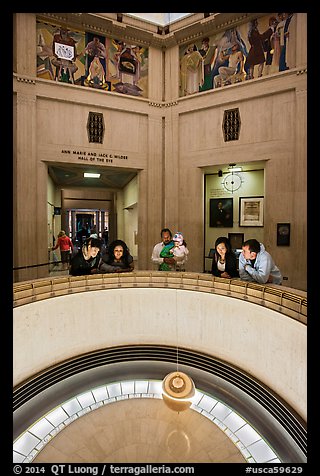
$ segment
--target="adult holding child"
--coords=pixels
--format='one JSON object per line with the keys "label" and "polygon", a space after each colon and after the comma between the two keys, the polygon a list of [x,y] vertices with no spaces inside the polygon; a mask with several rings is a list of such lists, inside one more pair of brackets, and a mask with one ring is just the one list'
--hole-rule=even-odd
{"label": "adult holding child", "polygon": [[157,266],[158,270],[167,271],[174,270],[175,262],[173,255],[170,251],[174,244],[172,240],[172,231],[168,228],[163,228],[161,231],[161,242],[157,243],[154,247],[152,252],[151,259],[152,263]]}

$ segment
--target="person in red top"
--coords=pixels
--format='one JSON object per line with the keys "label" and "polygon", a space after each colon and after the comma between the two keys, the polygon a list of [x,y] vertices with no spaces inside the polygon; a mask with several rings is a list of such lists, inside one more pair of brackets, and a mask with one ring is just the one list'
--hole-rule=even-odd
{"label": "person in red top", "polygon": [[55,249],[60,248],[61,259],[62,263],[63,270],[64,270],[68,269],[69,265],[70,258],[70,254],[73,250],[73,244],[71,240],[66,234],[64,230],[61,230],[58,235],[58,239],[56,244],[53,248],[52,246],[52,251],[57,250]]}

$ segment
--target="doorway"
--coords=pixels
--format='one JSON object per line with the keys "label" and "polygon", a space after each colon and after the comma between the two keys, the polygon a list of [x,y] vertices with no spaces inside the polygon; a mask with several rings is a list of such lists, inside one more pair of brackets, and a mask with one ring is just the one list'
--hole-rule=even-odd
{"label": "doorway", "polygon": [[79,244],[83,244],[86,238],[90,236],[91,230],[93,228],[94,224],[94,214],[92,213],[77,213],[76,211],[75,215],[76,219],[76,229],[74,234],[74,230],[72,230],[73,232],[73,237],[74,235],[79,243]]}

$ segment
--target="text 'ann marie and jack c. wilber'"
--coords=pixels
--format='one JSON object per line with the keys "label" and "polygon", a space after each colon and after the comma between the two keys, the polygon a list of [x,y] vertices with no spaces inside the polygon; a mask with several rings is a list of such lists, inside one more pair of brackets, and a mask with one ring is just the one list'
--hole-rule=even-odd
{"label": "text 'ann marie and jack c. wilber'", "polygon": [[77,156],[78,160],[87,161],[94,162],[92,161],[111,163],[113,162],[113,159],[128,160],[128,156],[126,155],[114,154],[101,152],[81,151],[76,150],[62,149],[61,152],[62,154],[75,155]]}

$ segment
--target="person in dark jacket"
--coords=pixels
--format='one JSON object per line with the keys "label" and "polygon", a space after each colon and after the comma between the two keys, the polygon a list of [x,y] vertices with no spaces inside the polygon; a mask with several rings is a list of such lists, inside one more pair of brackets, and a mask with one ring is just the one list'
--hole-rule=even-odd
{"label": "person in dark jacket", "polygon": [[237,259],[235,253],[232,251],[230,242],[227,237],[218,237],[215,243],[215,253],[213,257],[212,264],[212,275],[217,277],[228,278],[232,278],[239,277],[239,273],[237,267]]}
{"label": "person in dark jacket", "polygon": [[133,271],[134,267],[133,258],[129,251],[128,247],[124,241],[118,239],[110,243],[107,253],[103,255],[100,263],[99,270],[100,273],[111,273],[128,272]]}
{"label": "person in dark jacket", "polygon": [[101,258],[100,250],[101,250],[102,243],[100,239],[89,237],[85,241],[81,248],[79,250],[77,254],[72,257],[71,262],[69,274],[75,276],[83,275],[87,275],[99,273],[98,269]]}

